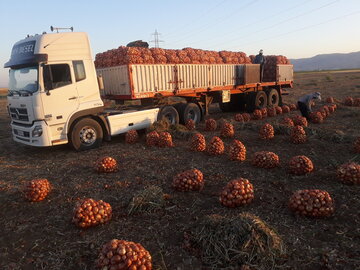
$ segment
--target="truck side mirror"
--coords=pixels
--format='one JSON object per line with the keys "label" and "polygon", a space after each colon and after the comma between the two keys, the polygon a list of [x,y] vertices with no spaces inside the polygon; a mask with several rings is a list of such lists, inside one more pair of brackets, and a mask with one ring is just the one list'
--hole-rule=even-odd
{"label": "truck side mirror", "polygon": [[44,83],[45,91],[47,95],[50,95],[50,90],[54,89],[53,88],[52,79],[51,69],[50,65],[43,65],[43,79]]}

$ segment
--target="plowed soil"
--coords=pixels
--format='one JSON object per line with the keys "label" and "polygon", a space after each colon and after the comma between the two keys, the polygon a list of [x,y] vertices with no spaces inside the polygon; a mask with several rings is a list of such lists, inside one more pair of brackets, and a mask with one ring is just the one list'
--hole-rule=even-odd
{"label": "plowed soil", "polygon": [[[245,125],[232,120],[236,113],[221,113],[215,104],[211,109],[213,118],[231,120],[236,128],[235,139],[241,140],[247,148],[247,160],[241,163],[229,160],[226,154],[216,157],[190,151],[188,140],[179,136],[174,139],[175,147],[169,148],[146,147],[144,132],[136,145],[125,144],[124,136],[115,137],[111,142],[105,142],[101,148],[84,152],[75,152],[67,146],[59,146],[48,148],[34,148],[18,144],[12,141],[8,115],[6,111],[6,99],[0,99],[0,269],[6,270],[29,269],[95,269],[95,262],[101,245],[114,238],[140,242],[153,256],[154,269],[169,270],[189,270],[202,269],[201,261],[183,248],[183,232],[206,215],[215,213],[227,216],[232,216],[244,211],[257,215],[279,233],[287,247],[287,254],[280,265],[275,265],[273,269],[346,269],[351,270],[360,269],[360,186],[344,185],[337,180],[335,171],[338,166],[351,160],[360,163],[360,155],[353,152],[352,145],[356,137],[360,136],[360,107],[347,107],[341,104],[346,96],[360,97],[360,72],[328,73],[295,73],[295,87],[289,90],[289,95],[283,97],[284,103],[294,103],[300,95],[317,91],[321,92],[324,99],[329,96],[336,97],[339,108],[321,124],[310,124],[311,134],[307,143],[300,145],[290,143],[288,135],[279,131],[271,141],[261,141],[258,136],[258,128],[266,122],[276,124],[286,115],[281,115]],[[335,201],[335,213],[331,218],[317,219],[294,216],[287,208],[288,198],[296,189],[326,189]],[[82,198],[101,199],[111,204],[114,214],[110,223],[85,230],[79,229],[71,222],[75,203]],[[248,178],[255,187],[255,200],[247,206],[231,209],[221,206],[218,200],[219,193],[226,182],[239,177]],[[150,185],[160,186],[169,196],[165,207],[153,213],[128,214],[128,205],[134,194]],[[200,192],[175,192],[171,186],[173,175],[191,168],[196,168],[204,172],[205,188]],[[46,178],[53,184],[53,190],[44,202],[30,203],[25,200],[21,191],[26,182],[36,178]],[[313,161],[315,168],[313,173],[303,176],[292,176],[287,171],[287,162],[294,155],[306,155]],[[251,156],[258,151],[272,151],[280,156],[281,167],[269,170],[256,168],[251,165]],[[97,174],[93,167],[94,161],[103,156],[115,157],[119,163],[119,171],[111,174]],[[209,140],[220,132],[204,132],[204,122],[196,128]],[[233,139],[224,139],[225,145],[229,146]],[[317,103],[315,108],[326,103],[322,101]],[[285,116],[297,115],[298,110]],[[253,266],[249,269],[260,269],[260,266]]]}

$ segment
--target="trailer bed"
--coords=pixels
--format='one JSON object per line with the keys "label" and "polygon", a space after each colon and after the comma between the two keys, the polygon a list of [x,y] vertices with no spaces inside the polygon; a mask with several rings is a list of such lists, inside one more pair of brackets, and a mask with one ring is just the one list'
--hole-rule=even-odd
{"label": "trailer bed", "polygon": [[97,74],[103,78],[104,88],[102,95],[114,99],[120,99],[125,100],[157,97],[157,95],[166,96],[184,96],[195,95],[202,92],[229,90],[237,92],[242,92],[255,89],[262,86],[271,86],[280,85],[284,87],[291,87],[293,79],[293,65],[277,65],[276,73],[273,82],[260,82],[260,66],[257,64],[214,64],[210,65],[204,64],[173,64],[151,65],[137,64],[135,65],[124,65],[113,67],[97,69]]}

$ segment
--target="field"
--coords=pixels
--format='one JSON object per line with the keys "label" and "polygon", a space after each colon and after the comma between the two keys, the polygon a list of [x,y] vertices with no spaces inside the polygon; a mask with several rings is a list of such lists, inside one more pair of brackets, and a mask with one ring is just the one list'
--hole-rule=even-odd
{"label": "field", "polygon": [[[183,248],[184,234],[207,215],[216,213],[230,218],[242,212],[249,212],[259,217],[280,234],[286,248],[286,254],[271,267],[265,268],[260,265],[252,265],[240,269],[302,269],[306,270],[329,269],[349,270],[360,269],[360,186],[344,185],[337,180],[335,172],[338,166],[350,160],[360,162],[360,156],[352,151],[353,140],[360,135],[360,108],[344,106],[338,101],[339,109],[325,120],[324,124],[310,124],[309,142],[297,146],[289,142],[288,135],[283,132],[277,133],[272,141],[263,141],[258,138],[258,127],[266,121],[275,125],[284,117],[280,116],[252,122],[246,125],[233,121],[234,113],[221,113],[215,105],[211,108],[213,118],[232,121],[236,129],[235,138],[241,140],[247,148],[247,160],[241,163],[229,160],[228,155],[214,156],[191,152],[187,138],[175,134],[175,147],[169,148],[146,147],[143,132],[140,143],[129,145],[124,142],[124,136],[118,136],[98,149],[77,153],[65,146],[41,149],[15,144],[11,139],[5,99],[0,99],[0,228],[0,269],[6,270],[29,269],[95,269],[95,261],[102,245],[115,237],[140,243],[151,253],[155,270],[186,270],[209,269],[201,266],[201,260]],[[341,101],[347,96],[360,97],[360,72],[326,73],[295,73],[295,87],[289,91],[289,95],[283,97],[285,103],[294,103],[301,94],[320,91],[324,99],[330,95]],[[326,189],[335,201],[335,213],[331,218],[317,219],[294,216],[287,207],[288,200],[292,193],[299,189]],[[78,200],[89,197],[110,203],[114,213],[111,221],[107,224],[84,230],[77,228],[71,221],[75,204]],[[232,209],[224,208],[218,201],[219,193],[228,181],[239,177],[248,178],[254,186],[256,199],[249,205]],[[154,212],[129,213],[129,203],[137,192],[147,189],[149,185],[161,186],[166,198],[166,204]],[[204,173],[205,187],[201,192],[175,192],[171,186],[173,176],[180,172],[195,167]],[[46,178],[53,184],[53,190],[44,202],[30,203],[24,200],[21,190],[26,182],[36,178]],[[287,171],[287,162],[294,155],[306,155],[313,161],[315,168],[314,172],[305,176],[292,176]],[[280,156],[281,167],[269,170],[253,167],[250,162],[252,156],[256,151],[276,152]],[[96,174],[92,163],[102,156],[112,156],[119,161],[119,171],[111,174]],[[209,140],[220,132],[204,132],[204,122],[196,128]],[[229,146],[233,139],[224,139],[225,145]],[[287,115],[300,114],[296,110]],[[326,103],[322,100],[316,107]]]}

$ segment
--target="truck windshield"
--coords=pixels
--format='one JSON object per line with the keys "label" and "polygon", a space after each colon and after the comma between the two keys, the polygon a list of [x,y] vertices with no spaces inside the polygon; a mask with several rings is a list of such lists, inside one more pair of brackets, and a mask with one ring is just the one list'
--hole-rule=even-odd
{"label": "truck windshield", "polygon": [[38,68],[37,66],[33,66],[31,67],[27,67],[16,69],[10,69],[9,76],[9,91],[14,92],[24,92],[33,93],[37,91],[38,89]]}

